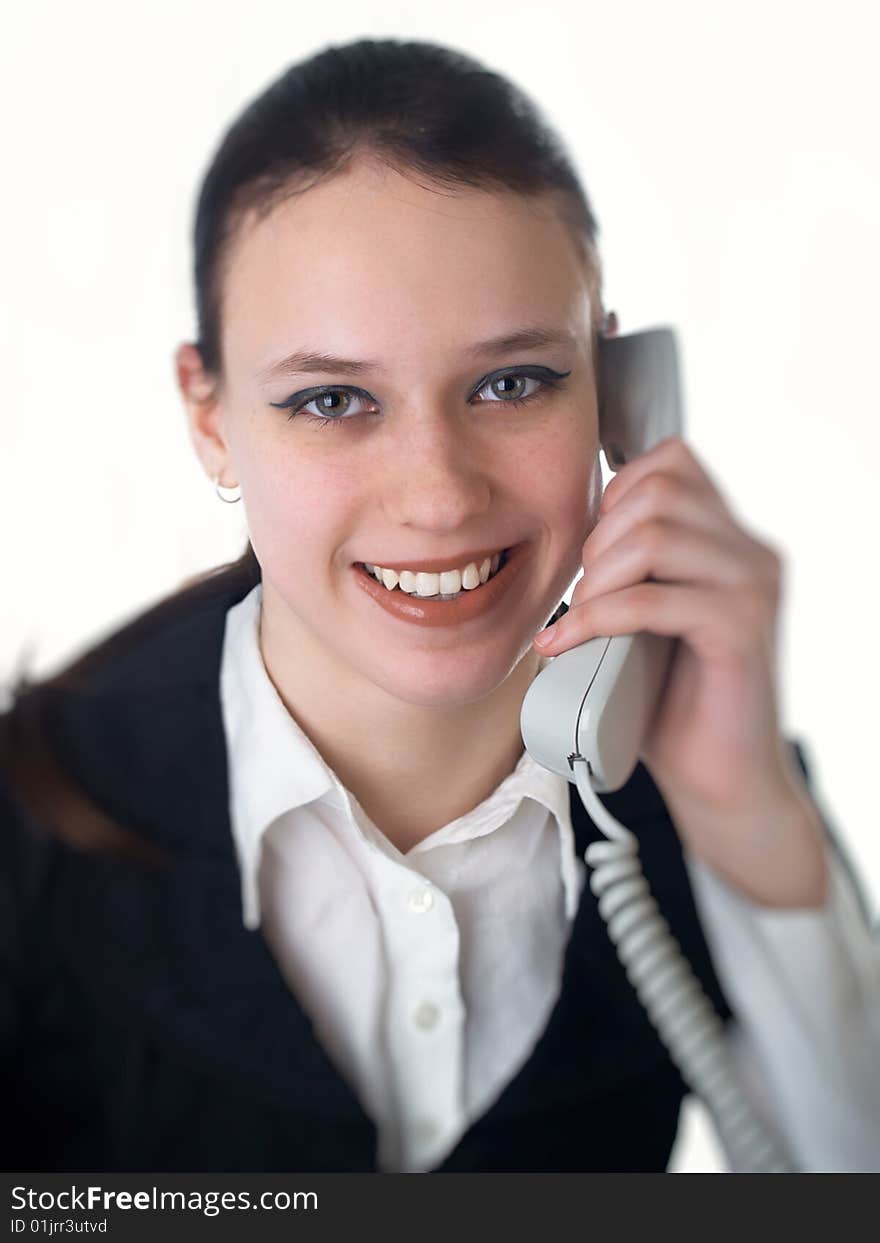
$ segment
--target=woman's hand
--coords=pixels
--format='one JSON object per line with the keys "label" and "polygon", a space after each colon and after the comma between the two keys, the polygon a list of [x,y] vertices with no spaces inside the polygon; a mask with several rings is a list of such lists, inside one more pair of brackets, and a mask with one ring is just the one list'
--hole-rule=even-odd
{"label": "woman's hand", "polygon": [[737,523],[710,477],[681,438],[672,436],[622,467],[605,489],[598,522],[583,547],[584,576],[576,584],[568,613],[542,634],[551,641],[537,644],[542,655],[555,656],[596,636],[650,632],[679,638],[658,707],[639,754],[658,786],[683,843],[752,900],[770,906],[811,906],[823,903],[827,894],[824,830],[790,747],[779,729],[776,683],[776,636],[783,575],[783,560],[773,548],[750,535]]}

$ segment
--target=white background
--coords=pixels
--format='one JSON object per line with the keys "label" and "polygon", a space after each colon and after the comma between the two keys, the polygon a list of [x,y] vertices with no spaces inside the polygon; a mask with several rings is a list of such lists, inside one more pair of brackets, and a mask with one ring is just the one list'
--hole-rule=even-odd
{"label": "white background", "polygon": [[[219,503],[190,446],[171,362],[175,346],[194,335],[190,234],[197,187],[225,127],[286,66],[328,45],[366,36],[420,38],[451,44],[512,78],[536,99],[569,147],[600,220],[607,306],[617,309],[622,333],[665,322],[678,326],[683,352],[688,439],[748,529],[786,551],[787,575],[780,672],[783,725],[809,749],[814,790],[862,869],[876,914],[880,900],[880,849],[873,773],[878,682],[876,504],[878,489],[877,291],[880,286],[877,31],[870,3],[590,3],[298,4],[251,0],[246,5],[185,1],[148,10],[97,2],[17,5],[0,56],[2,302],[2,598],[0,676],[7,681],[24,659],[44,673],[196,572],[238,555],[245,541],[240,508]],[[689,1106],[673,1168],[699,1170],[722,1168],[702,1111]]]}

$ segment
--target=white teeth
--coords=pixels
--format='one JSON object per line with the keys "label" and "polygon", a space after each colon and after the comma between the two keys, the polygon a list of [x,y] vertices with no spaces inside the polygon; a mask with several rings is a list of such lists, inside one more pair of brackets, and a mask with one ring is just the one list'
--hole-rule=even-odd
{"label": "white teeth", "polygon": [[365,563],[365,569],[389,590],[399,587],[404,592],[422,597],[441,596],[454,596],[465,590],[472,590],[485,582],[498,569],[502,554],[498,553],[493,556],[485,558],[481,564],[472,562],[462,570],[456,569],[439,573],[404,570],[399,573],[393,570],[371,565]]}
{"label": "white teeth", "polygon": [[[461,590],[462,584],[462,578],[460,569],[446,569],[439,577],[440,581],[438,589],[441,595],[454,595]],[[465,571],[465,579],[467,576],[467,571]]]}
{"label": "white teeth", "polygon": [[399,576],[396,571],[389,569],[381,569],[381,578],[387,588],[392,589],[396,586],[399,580]]}

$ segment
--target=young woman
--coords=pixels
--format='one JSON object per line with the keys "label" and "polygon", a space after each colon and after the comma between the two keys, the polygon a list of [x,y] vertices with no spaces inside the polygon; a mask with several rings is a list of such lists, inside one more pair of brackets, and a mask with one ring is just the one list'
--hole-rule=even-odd
{"label": "young woman", "polygon": [[[243,558],[172,595],[49,680],[20,684],[2,723],[2,1038],[9,1168],[51,1170],[665,1170],[686,1087],[647,1019],[610,943],[585,877],[584,847],[600,836],[570,783],[543,769],[524,751],[518,722],[525,691],[547,660],[593,636],[650,631],[682,640],[636,773],[603,802],[639,836],[643,867],[662,911],[721,1017],[753,1100],[801,1169],[872,1169],[880,1165],[880,1106],[872,1062],[879,1034],[876,952],[857,881],[808,792],[803,754],[779,733],[775,638],[782,567],[779,552],[741,527],[689,445],[674,437],[620,469],[603,495],[601,336],[616,329],[602,302],[596,218],[560,143],[519,90],[466,56],[428,43],[368,40],[329,48],[283,73],[230,127],[203,180],[194,230],[198,341],[179,346],[175,366],[196,452],[222,500],[242,499],[250,538]],[[582,568],[569,608],[559,602]]]}

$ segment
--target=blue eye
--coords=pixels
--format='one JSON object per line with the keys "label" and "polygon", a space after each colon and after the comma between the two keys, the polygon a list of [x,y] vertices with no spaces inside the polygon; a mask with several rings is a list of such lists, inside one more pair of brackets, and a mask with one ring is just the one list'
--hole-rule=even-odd
{"label": "blue eye", "polygon": [[[321,402],[328,396],[342,394],[347,401],[352,397],[359,397],[376,404],[366,391],[354,386],[324,386],[298,392],[282,402],[269,404],[276,408],[289,410],[288,421],[301,415],[309,422],[323,427],[336,426],[360,417],[363,412],[350,415],[335,413],[325,407],[325,415],[310,414],[305,407]],[[474,393],[474,397],[487,388],[509,380],[534,379],[539,387],[529,395],[512,397],[502,396],[495,389],[495,399],[482,399],[478,404],[484,403],[520,407],[542,396],[545,390],[560,387],[560,382],[571,374],[570,370],[563,373],[544,367],[533,366],[497,373],[482,381]]]}

